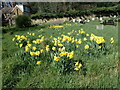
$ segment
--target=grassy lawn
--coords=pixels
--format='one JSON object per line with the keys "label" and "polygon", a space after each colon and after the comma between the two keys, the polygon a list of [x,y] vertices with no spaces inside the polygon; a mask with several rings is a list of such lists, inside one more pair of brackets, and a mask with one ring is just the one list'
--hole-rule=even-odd
{"label": "grassy lawn", "polygon": [[[118,48],[117,44],[118,40],[118,27],[116,26],[117,27],[110,25],[106,25],[103,30],[98,30],[96,29],[96,25],[100,25],[98,21],[91,21],[91,22],[84,25],[77,24],[73,23],[67,25],[63,24],[64,27],[57,28],[53,28],[47,27],[41,28],[41,26],[39,26],[27,28],[16,30],[8,31],[7,33],[3,33],[2,38],[2,60],[3,58],[2,65],[2,75],[3,87],[25,88],[117,88],[118,74],[117,70],[118,68],[117,63],[118,65],[118,51],[117,53]],[[109,41],[112,36],[115,39],[114,46],[109,54],[100,56],[100,57],[95,59],[94,57],[90,58],[82,57],[83,60],[85,64],[85,72],[83,72],[73,71],[64,75],[58,74],[55,69],[51,66],[46,65],[46,67],[43,66],[45,65],[37,65],[33,63],[32,62],[30,66],[26,66],[24,61],[19,54],[22,52],[20,48],[16,46],[12,39],[15,35],[25,35],[28,33],[26,32],[35,33],[35,35],[37,35],[41,34],[47,38],[49,39],[52,34],[52,37],[57,37],[61,35],[61,34],[65,34],[73,30],[77,31],[81,29],[81,28],[85,30],[88,34],[94,33],[95,35],[104,37],[106,41]],[[74,58],[79,58],[81,57],[77,56]],[[27,58],[28,61],[31,58]]]}

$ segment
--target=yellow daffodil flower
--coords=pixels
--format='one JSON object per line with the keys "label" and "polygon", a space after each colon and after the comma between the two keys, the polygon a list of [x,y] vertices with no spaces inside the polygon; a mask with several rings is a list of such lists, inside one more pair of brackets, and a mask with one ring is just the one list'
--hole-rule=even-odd
{"label": "yellow daffodil flower", "polygon": [[80,69],[78,68],[73,69],[77,71]]}
{"label": "yellow daffodil flower", "polygon": [[60,59],[60,57],[58,57],[54,56],[54,60],[56,61],[59,61]]}
{"label": "yellow daffodil flower", "polygon": [[33,50],[35,51],[37,48],[36,47],[32,47]]}
{"label": "yellow daffodil flower", "polygon": [[18,45],[20,46],[20,48],[24,45],[22,44]]}
{"label": "yellow daffodil flower", "polygon": [[39,51],[42,53],[45,51],[42,49]]}
{"label": "yellow daffodil flower", "polygon": [[52,50],[55,51],[56,49],[56,47],[52,47]]}
{"label": "yellow daffodil flower", "polygon": [[85,47],[85,49],[89,49],[89,45],[85,45],[84,49]]}
{"label": "yellow daffodil flower", "polygon": [[37,64],[40,65],[41,63],[41,61],[37,61],[36,65]]}

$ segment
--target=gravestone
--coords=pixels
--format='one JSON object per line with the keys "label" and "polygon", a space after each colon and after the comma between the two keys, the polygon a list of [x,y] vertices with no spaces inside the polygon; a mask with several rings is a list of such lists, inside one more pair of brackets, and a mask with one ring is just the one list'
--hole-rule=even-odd
{"label": "gravestone", "polygon": [[81,20],[82,19],[78,19],[79,24]]}
{"label": "gravestone", "polygon": [[103,30],[104,29],[104,25],[96,25],[96,29]]}
{"label": "gravestone", "polygon": [[75,19],[71,20],[74,22],[75,22]]}
{"label": "gravestone", "polygon": [[94,19],[96,18],[92,18],[92,21],[96,20]]}
{"label": "gravestone", "polygon": [[90,22],[89,18],[87,21],[88,22]]}
{"label": "gravestone", "polygon": [[103,20],[101,16],[100,19],[101,22]]}
{"label": "gravestone", "polygon": [[116,15],[114,15],[114,18],[116,18]]}

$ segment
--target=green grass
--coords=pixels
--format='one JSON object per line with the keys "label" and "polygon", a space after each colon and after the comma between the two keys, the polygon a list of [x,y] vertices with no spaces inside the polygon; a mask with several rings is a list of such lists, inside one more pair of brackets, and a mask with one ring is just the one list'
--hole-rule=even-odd
{"label": "green grass", "polygon": [[[2,75],[3,87],[7,87],[24,88],[117,88],[118,80],[118,71],[117,73],[118,65],[117,67],[118,61],[117,43],[118,41],[118,28],[114,26],[109,26],[111,25],[104,26],[104,29],[102,30],[98,30],[96,29],[96,25],[100,25],[98,21],[91,21],[91,22],[84,25],[77,24],[71,23],[71,26],[66,26],[63,28],[59,28],[59,31],[52,28],[47,27],[41,28],[41,26],[32,27],[23,29],[18,29],[17,31],[13,30],[7,32],[2,35],[2,60],[3,58],[2,65]],[[78,72],[72,72],[65,75],[61,75],[57,74],[52,66],[46,67],[45,67],[41,64],[40,66],[32,64],[28,67],[26,65],[24,61],[20,58],[19,58],[17,54],[19,54],[21,52],[20,48],[16,47],[14,42],[12,40],[13,36],[17,34],[24,35],[28,32],[34,33],[38,35],[39,34],[41,34],[49,38],[49,36],[57,37],[61,35],[59,34],[63,34],[68,32],[72,30],[79,30],[82,28],[88,33],[94,33],[95,35],[102,36],[106,39],[104,40],[108,40],[112,37],[114,37],[115,41],[114,48],[113,46],[113,51],[108,55],[104,55],[97,59],[92,58],[85,60],[86,73],[84,74],[82,74]],[[11,33],[12,31],[12,35]]]}

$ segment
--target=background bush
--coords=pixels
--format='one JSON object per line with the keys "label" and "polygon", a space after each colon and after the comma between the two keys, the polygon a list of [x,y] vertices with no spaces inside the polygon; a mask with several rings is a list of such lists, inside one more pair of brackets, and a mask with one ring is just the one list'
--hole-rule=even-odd
{"label": "background bush", "polygon": [[31,20],[28,16],[24,15],[19,15],[16,19],[16,26],[20,28],[28,27],[31,26]]}
{"label": "background bush", "polygon": [[99,15],[104,16],[106,16],[115,15],[113,14],[118,15],[120,11],[119,6],[120,8],[120,5],[117,6],[110,7],[106,7],[94,8],[82,11],[80,10],[70,10],[63,13],[43,13],[33,14],[31,15],[31,19],[47,19],[48,20],[52,18],[58,18],[69,17],[73,17],[73,18],[82,16],[87,15],[87,16],[93,14],[98,15],[96,16],[101,16]]}

